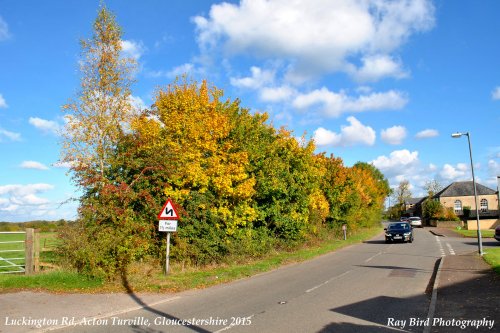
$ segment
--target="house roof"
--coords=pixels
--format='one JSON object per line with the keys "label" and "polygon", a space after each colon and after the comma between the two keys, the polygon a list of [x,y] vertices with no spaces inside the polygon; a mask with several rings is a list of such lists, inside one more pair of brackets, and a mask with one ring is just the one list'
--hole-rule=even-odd
{"label": "house roof", "polygon": [[[455,182],[451,184],[436,194],[434,197],[450,197],[469,196],[474,196],[473,181],[464,181],[462,182]],[[477,195],[488,195],[495,194],[497,192],[483,185],[476,183]]]}
{"label": "house roof", "polygon": [[425,200],[427,198],[425,197],[420,197],[418,198],[411,198],[407,199],[405,203],[408,204],[414,204],[412,205],[418,204]]}

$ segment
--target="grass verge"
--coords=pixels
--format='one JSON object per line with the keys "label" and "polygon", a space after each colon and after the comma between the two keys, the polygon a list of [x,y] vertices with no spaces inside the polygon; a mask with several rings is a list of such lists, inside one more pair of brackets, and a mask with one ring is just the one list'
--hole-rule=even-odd
{"label": "grass verge", "polygon": [[[149,292],[178,291],[203,288],[236,280],[272,270],[283,265],[301,262],[339,249],[354,244],[367,240],[382,232],[382,227],[377,227],[358,231],[346,240],[326,240],[319,244],[302,248],[292,252],[272,252],[263,258],[255,259],[247,259],[243,264],[241,261],[230,264],[199,268],[188,268],[184,269],[178,265],[172,264],[169,276],[164,276],[160,267],[146,266],[149,264],[137,264],[130,267],[126,282],[128,289],[137,292]],[[32,289],[56,292],[81,292],[86,293],[109,292],[123,292],[125,282],[121,281],[107,282],[100,280],[93,280],[77,274],[63,271],[56,271],[31,276],[17,275],[0,275],[0,288],[1,292]]]}
{"label": "grass verge", "polygon": [[490,265],[492,266],[493,270],[500,274],[500,248],[488,248],[487,252],[483,256],[484,260]]}
{"label": "grass verge", "polygon": [[[458,230],[454,229],[453,231],[460,234],[465,237],[470,238],[477,238],[477,230]],[[481,233],[482,237],[487,238],[493,238],[494,234],[494,230],[481,230]]]}

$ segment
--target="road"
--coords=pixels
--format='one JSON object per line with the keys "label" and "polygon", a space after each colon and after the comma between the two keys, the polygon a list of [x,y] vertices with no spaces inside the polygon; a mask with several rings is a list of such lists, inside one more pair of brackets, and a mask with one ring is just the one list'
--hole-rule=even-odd
{"label": "road", "polygon": [[[396,331],[419,332],[424,330],[417,320],[427,317],[430,300],[428,289],[437,260],[443,255],[453,255],[459,252],[473,250],[475,242],[436,237],[426,229],[415,229],[415,241],[411,244],[384,244],[383,235],[359,245],[351,246],[303,263],[290,265],[264,274],[211,288],[180,293],[170,301],[118,315],[87,319],[87,325],[65,328],[56,332],[230,332],[392,332]],[[140,306],[143,302],[137,295],[131,295]],[[177,325],[183,321],[185,325]]]}

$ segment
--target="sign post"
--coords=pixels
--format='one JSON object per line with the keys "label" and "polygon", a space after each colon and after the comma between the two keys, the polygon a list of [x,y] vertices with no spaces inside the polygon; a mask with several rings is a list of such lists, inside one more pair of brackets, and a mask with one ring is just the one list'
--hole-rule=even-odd
{"label": "sign post", "polygon": [[179,217],[174,204],[170,198],[165,202],[165,203],[162,209],[158,215],[159,223],[158,230],[161,232],[167,232],[166,245],[166,258],[165,275],[168,275],[169,271],[170,236],[171,232],[177,232],[177,223]]}

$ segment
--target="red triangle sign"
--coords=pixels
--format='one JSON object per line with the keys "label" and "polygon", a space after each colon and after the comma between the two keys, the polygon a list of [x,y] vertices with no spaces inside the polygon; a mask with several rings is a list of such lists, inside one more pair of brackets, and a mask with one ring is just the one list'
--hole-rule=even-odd
{"label": "red triangle sign", "polygon": [[161,220],[178,220],[179,216],[176,210],[175,206],[170,198],[165,202],[165,203],[161,211],[158,215],[158,219]]}

